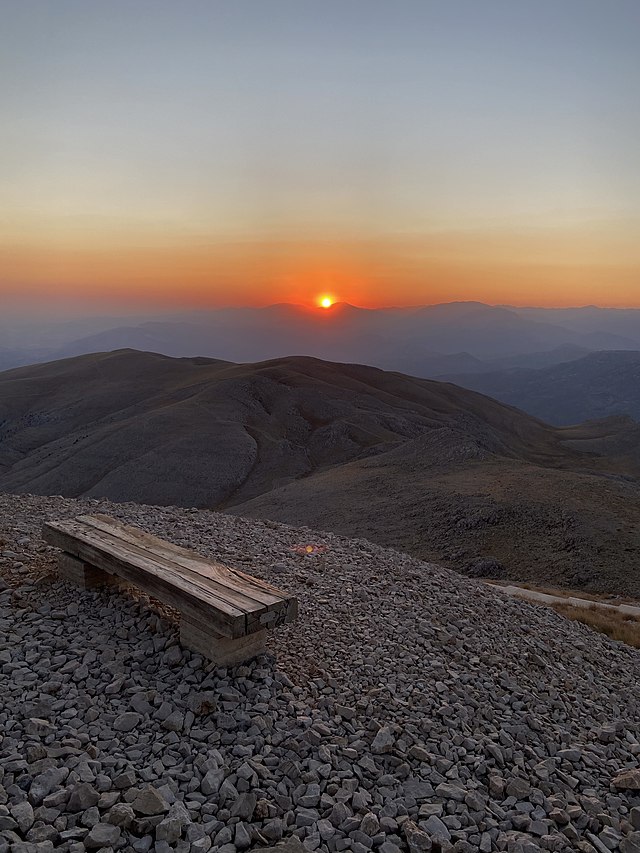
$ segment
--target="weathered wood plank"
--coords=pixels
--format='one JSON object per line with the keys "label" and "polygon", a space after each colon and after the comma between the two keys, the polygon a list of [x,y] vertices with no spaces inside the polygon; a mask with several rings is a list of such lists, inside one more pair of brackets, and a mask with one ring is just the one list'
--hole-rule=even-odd
{"label": "weathered wood plank", "polygon": [[272,586],[240,571],[204,557],[196,552],[174,545],[146,532],[133,527],[115,522],[106,516],[96,514],[91,516],[80,516],[78,520],[152,554],[162,560],[181,567],[203,579],[213,591],[221,591],[240,609],[256,610],[265,605],[280,608],[287,596]]}
{"label": "weathered wood plank", "polygon": [[297,599],[280,591],[268,584],[239,571],[209,560],[194,552],[181,548],[142,531],[100,515],[44,524],[43,535],[45,540],[82,560],[104,571],[120,576],[170,605],[179,609],[186,619],[204,630],[233,639],[294,621],[298,611]]}
{"label": "weathered wood plank", "polygon": [[156,564],[152,558],[145,559],[135,554],[129,560],[123,546],[116,548],[114,543],[99,537],[97,531],[90,531],[91,542],[85,531],[78,529],[80,539],[70,529],[57,529],[58,522],[50,522],[45,525],[43,536],[47,542],[103,570],[123,578],[196,621],[208,624],[219,633],[232,638],[244,636],[246,632],[246,614],[231,607],[224,601],[217,602],[202,589],[175,577],[175,572],[171,572]]}
{"label": "weathered wood plank", "polygon": [[85,545],[101,549],[124,562],[129,562],[152,573],[172,579],[177,587],[187,592],[195,593],[205,601],[215,604],[221,609],[233,615],[242,614],[244,610],[232,604],[225,595],[221,596],[200,581],[182,573],[174,580],[175,566],[168,565],[166,561],[160,559],[143,548],[131,545],[114,536],[87,525],[77,519],[61,522],[50,522],[45,526],[73,539],[77,550]]}
{"label": "weathered wood plank", "polygon": [[78,520],[141,549],[144,554],[152,553],[162,564],[184,576],[186,571],[191,579],[198,583],[205,582],[209,589],[246,613],[246,634],[266,627],[273,628],[296,620],[298,613],[298,603],[295,597],[282,592],[268,583],[235,569],[206,558],[194,551],[177,546],[139,529],[116,521],[105,515],[96,514],[89,516],[80,516]]}
{"label": "weathered wood plank", "polygon": [[230,574],[238,581],[238,589],[243,595],[263,604],[280,603],[285,596],[281,590],[260,579],[206,557],[193,550],[176,545],[138,528],[118,522],[104,515],[79,516],[90,525],[107,528],[133,543],[140,544],[154,553],[169,558],[174,562],[200,574],[210,580],[228,584]]}

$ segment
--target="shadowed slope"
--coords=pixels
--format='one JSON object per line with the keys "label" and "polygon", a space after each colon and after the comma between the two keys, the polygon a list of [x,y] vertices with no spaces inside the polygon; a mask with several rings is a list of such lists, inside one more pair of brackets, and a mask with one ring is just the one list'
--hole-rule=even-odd
{"label": "shadowed slope", "polygon": [[536,416],[556,424],[570,424],[593,418],[602,418],[614,415],[628,415],[640,421],[640,351],[606,351],[593,353],[576,360],[539,369],[517,369],[491,372],[482,375],[464,374],[453,376],[452,380],[461,385],[487,394],[511,405],[515,405]]}
{"label": "shadowed slope", "polygon": [[205,359],[178,359],[132,351],[116,351],[0,373],[0,475],[3,488],[78,495],[100,495],[151,502],[217,505],[226,499],[238,501],[263,492],[284,481],[357,458],[364,452],[383,450],[444,423],[483,436],[488,446],[506,454],[559,455],[554,432],[520,413],[476,395],[445,385],[355,365],[337,365],[308,358],[289,358],[251,365],[238,365]]}

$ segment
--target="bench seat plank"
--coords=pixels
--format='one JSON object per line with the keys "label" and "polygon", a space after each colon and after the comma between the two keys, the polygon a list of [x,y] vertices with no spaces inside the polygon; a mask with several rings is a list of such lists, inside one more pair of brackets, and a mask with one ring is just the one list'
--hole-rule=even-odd
{"label": "bench seat plank", "polygon": [[44,536],[46,541],[85,562],[126,580],[167,604],[176,608],[198,622],[208,624],[221,634],[234,638],[244,635],[246,623],[245,614],[235,608],[230,607],[227,602],[207,595],[206,591],[187,580],[176,578],[175,573],[158,564],[153,558],[130,552],[130,547],[98,531],[72,521],[59,522],[49,522],[45,525]]}
{"label": "bench seat plank", "polygon": [[207,626],[225,636],[235,639],[266,628],[293,621],[297,614],[297,601],[259,580],[243,573],[209,561],[197,554],[167,543],[142,531],[121,524],[105,516],[84,516],[74,520],[46,522],[43,532],[45,540],[89,564],[121,577],[178,609],[194,623]]}
{"label": "bench seat plank", "polygon": [[246,614],[245,634],[291,622],[298,617],[298,605],[295,597],[285,595],[279,590],[259,579],[205,557],[196,552],[166,541],[137,528],[120,523],[105,515],[97,514],[90,516],[80,516],[78,520],[85,522],[90,526],[121,539],[136,548],[141,548],[144,553],[151,553],[158,561],[184,576],[190,576],[197,584],[203,581],[214,594],[219,595]]}
{"label": "bench seat plank", "polygon": [[199,576],[196,580],[203,578],[210,590],[224,593],[224,597],[240,609],[253,610],[260,605],[279,607],[284,599],[282,593],[265,582],[239,571],[206,558],[194,551],[181,547],[134,527],[122,524],[114,524],[113,520],[107,516],[97,514],[92,516],[81,516],[77,519],[88,525],[118,538],[136,547],[140,547],[161,560],[165,560]]}

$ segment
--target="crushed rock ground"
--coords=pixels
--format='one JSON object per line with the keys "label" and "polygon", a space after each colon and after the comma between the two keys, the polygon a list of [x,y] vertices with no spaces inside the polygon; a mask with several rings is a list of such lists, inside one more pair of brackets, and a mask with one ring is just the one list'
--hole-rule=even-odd
{"label": "crushed rock ground", "polygon": [[[639,853],[640,849],[640,652],[565,619],[546,608],[517,601],[452,572],[368,542],[198,510],[23,495],[0,496],[0,853],[47,853],[51,851],[217,851],[223,853],[268,848],[286,840],[286,851],[403,851],[566,851]],[[39,536],[43,520],[102,512],[249,572],[299,596],[299,621],[269,634],[269,653],[241,667],[218,668],[178,645],[176,615],[132,589],[83,592],[56,578],[55,553]]]}

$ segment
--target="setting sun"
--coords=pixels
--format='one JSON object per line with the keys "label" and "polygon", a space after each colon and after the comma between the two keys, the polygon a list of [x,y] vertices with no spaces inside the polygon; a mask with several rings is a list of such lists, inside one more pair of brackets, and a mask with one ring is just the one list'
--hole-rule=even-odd
{"label": "setting sun", "polygon": [[319,303],[320,307],[327,309],[331,307],[333,303],[333,300],[328,296],[324,296],[320,298]]}

